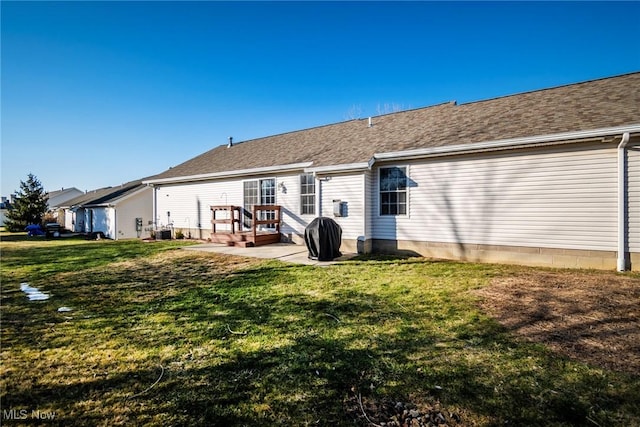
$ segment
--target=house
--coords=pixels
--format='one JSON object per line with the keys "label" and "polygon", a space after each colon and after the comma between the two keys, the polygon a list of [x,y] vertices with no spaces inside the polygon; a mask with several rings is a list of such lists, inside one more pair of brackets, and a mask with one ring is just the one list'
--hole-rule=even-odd
{"label": "house", "polygon": [[0,227],[3,227],[6,220],[7,214],[11,206],[11,202],[9,198],[2,196],[0,202]]}
{"label": "house", "polygon": [[103,233],[105,237],[116,240],[120,239],[149,237],[151,228],[149,225],[153,220],[152,201],[152,190],[138,180],[114,187],[108,187],[87,192],[66,202],[61,208],[64,212],[64,227],[74,232],[87,233]]}
{"label": "house", "polygon": [[82,195],[84,193],[80,190],[74,187],[69,188],[62,188],[59,190],[51,191],[47,193],[48,201],[47,200],[49,210],[55,210],[59,206],[63,205],[67,201]]}
{"label": "house", "polygon": [[280,233],[283,239],[300,243],[306,226],[316,216],[333,217],[343,228],[343,251],[386,252],[409,251],[430,257],[546,266],[640,270],[640,72],[612,77],[463,104],[450,103],[338,123],[220,146],[143,181],[153,187],[153,214],[157,225],[172,223],[203,239],[212,236],[212,206],[229,206],[234,221],[218,227],[251,227],[253,205],[279,205],[281,216]]}
{"label": "house", "polygon": [[63,217],[64,213],[62,209],[58,208],[63,205],[68,201],[74,198],[78,197],[84,193],[80,190],[74,187],[69,188],[62,188],[59,190],[52,191],[47,193],[47,198],[48,212],[52,214],[56,218],[60,221],[60,225],[64,225]]}

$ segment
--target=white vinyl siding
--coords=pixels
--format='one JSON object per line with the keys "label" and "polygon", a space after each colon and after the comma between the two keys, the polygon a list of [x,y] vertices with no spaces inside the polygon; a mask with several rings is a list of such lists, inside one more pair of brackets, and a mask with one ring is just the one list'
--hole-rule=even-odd
{"label": "white vinyl siding", "polygon": [[[144,230],[149,228],[148,222],[153,219],[152,202],[152,188],[148,187],[141,191],[124,199],[116,204],[115,211],[114,223],[117,228],[115,237],[116,239],[137,238],[137,237],[144,238],[149,236],[149,232]],[[136,229],[135,219],[138,217],[142,218],[143,224],[143,228],[139,235]],[[187,228],[185,227],[176,227],[179,228]]]}
{"label": "white vinyl siding", "polygon": [[65,228],[74,232],[76,231],[75,226],[75,212],[71,211],[71,209],[65,209],[64,212],[64,224]]}
{"label": "white vinyl siding", "polygon": [[628,167],[628,210],[629,214],[628,239],[630,252],[640,253],[640,141],[635,140],[635,144],[629,144],[627,151]]}
{"label": "white vinyl siding", "polygon": [[[156,220],[158,227],[166,226],[169,220],[173,223],[174,228],[196,229],[211,230],[211,214],[210,205],[228,205],[243,206],[243,191],[242,180],[221,180],[221,181],[162,186],[157,188],[156,201]],[[224,229],[223,225],[219,225],[219,230]],[[169,211],[171,216],[166,216]]]}
{"label": "white vinyl siding", "polygon": [[89,208],[86,210],[90,211],[91,225],[90,231],[95,232],[93,233],[101,232],[108,238],[115,239],[115,233],[113,227],[115,221],[115,215],[112,208],[102,207],[96,207],[94,208]]}
{"label": "white vinyl siding", "polygon": [[[365,176],[361,173],[356,174],[334,175],[320,180],[322,186],[320,192],[322,200],[321,204],[322,208],[321,216],[332,218],[342,227],[342,239],[356,239],[364,235],[365,231],[365,215],[364,204]],[[342,217],[334,217],[333,204],[334,199],[346,203],[346,216]]]}
{"label": "white vinyl siding", "polygon": [[295,238],[296,235],[301,240],[308,223],[315,217],[306,215],[300,215],[300,181],[299,174],[291,174],[289,175],[282,175],[277,177],[277,204],[282,206],[282,216],[281,233],[288,237]]}
{"label": "white vinyl siding", "polygon": [[[523,246],[612,251],[616,249],[616,150],[614,145],[592,144],[579,146],[548,148],[430,159],[410,164],[409,178],[411,182],[408,217],[374,216],[373,238],[381,239],[427,241],[436,242]],[[373,206],[380,205],[377,199]]]}
{"label": "white vinyl siding", "polygon": [[[374,195],[373,193],[377,187],[373,181],[377,179],[377,174],[370,171],[366,171],[363,175],[364,189],[364,194],[365,212],[369,213],[373,212],[374,207]],[[365,231],[364,235],[365,239],[371,239],[373,232],[373,223],[372,216],[369,214],[365,216]]]}
{"label": "white vinyl siding", "polygon": [[[170,218],[174,225],[174,228],[197,229],[199,223],[204,231],[202,237],[206,238],[211,230],[211,205],[225,205],[244,206],[243,182],[252,180],[248,179],[234,179],[174,185],[166,185],[158,187],[156,198],[158,226],[166,225],[167,221],[166,211],[172,212]],[[299,174],[289,174],[275,177],[276,182],[275,191],[275,203],[282,206],[282,220],[281,233],[287,235],[294,235],[303,236],[305,228],[313,217],[302,218],[298,215],[300,199]],[[218,230],[225,230],[225,225],[218,225]],[[218,213],[219,218],[222,218],[222,213]],[[256,177],[252,179],[260,179],[263,177]]]}

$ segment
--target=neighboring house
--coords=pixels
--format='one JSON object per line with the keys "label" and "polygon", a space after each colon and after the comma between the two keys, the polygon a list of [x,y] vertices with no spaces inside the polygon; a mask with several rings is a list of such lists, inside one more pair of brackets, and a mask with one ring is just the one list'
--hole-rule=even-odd
{"label": "neighboring house", "polygon": [[68,201],[72,199],[80,196],[84,194],[84,192],[74,187],[69,188],[63,188],[59,190],[52,191],[47,193],[48,201],[47,200],[49,210],[54,210]]}
{"label": "neighboring house", "polygon": [[87,192],[69,201],[63,206],[65,222],[65,228],[79,233],[96,233],[101,232],[108,238],[116,240],[126,238],[144,238],[150,235],[150,224],[153,218],[152,203],[152,190],[139,180],[127,183],[120,186],[104,188]]}
{"label": "neighboring house", "polygon": [[10,200],[6,197],[2,196],[0,202],[0,227],[3,227],[5,222],[7,213],[10,208],[11,204]]}
{"label": "neighboring house", "polygon": [[430,257],[549,266],[640,270],[640,72],[624,75],[459,105],[454,102],[360,120],[349,121],[218,147],[142,182],[154,187],[154,217],[158,225],[169,222],[199,237],[210,237],[211,227],[210,205],[236,205],[243,208],[243,222],[253,203],[282,206],[282,237],[300,243],[306,226],[316,216],[333,217],[343,228],[343,250],[386,252],[410,251]]}
{"label": "neighboring house", "polygon": [[74,187],[69,188],[63,188],[59,190],[52,191],[47,193],[48,201],[47,199],[48,211],[56,218],[57,218],[60,224],[64,226],[64,219],[63,221],[64,214],[63,209],[59,208],[67,203],[66,202],[70,200],[80,196],[84,194],[82,191]]}

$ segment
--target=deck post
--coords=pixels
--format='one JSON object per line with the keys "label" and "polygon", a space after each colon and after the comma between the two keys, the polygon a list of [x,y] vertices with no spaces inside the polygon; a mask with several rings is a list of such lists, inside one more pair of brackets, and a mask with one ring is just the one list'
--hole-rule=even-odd
{"label": "deck post", "polygon": [[[240,223],[240,216],[239,212],[240,208],[236,206],[230,205],[228,206],[210,206],[210,210],[212,211],[212,230],[213,234],[217,233],[217,224],[229,224],[230,228],[231,234],[236,234],[236,222]],[[217,219],[216,216],[217,211],[228,211],[228,218],[222,219]],[[238,211],[238,215],[236,217],[236,211]],[[240,231],[239,228],[238,226],[238,231]]]}
{"label": "deck post", "polygon": [[229,215],[231,223],[231,233],[234,234],[235,234],[235,219],[234,206],[229,206]]}
{"label": "deck post", "polygon": [[252,231],[252,237],[255,245],[257,233],[257,228],[258,216],[257,214],[259,210],[257,209],[257,205],[253,205],[253,212]]}

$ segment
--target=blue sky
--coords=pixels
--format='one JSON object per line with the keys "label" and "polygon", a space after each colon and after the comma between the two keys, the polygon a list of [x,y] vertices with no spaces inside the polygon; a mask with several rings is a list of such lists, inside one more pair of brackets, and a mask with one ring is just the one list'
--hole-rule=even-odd
{"label": "blue sky", "polygon": [[453,100],[461,103],[626,73],[640,70],[640,33],[632,27],[640,13],[640,2],[496,2],[256,2],[1,2],[1,118],[2,124],[1,195],[12,194],[31,171],[48,190],[74,186],[84,191],[150,176],[226,142],[229,136],[239,141],[379,114],[385,110],[417,108]]}

